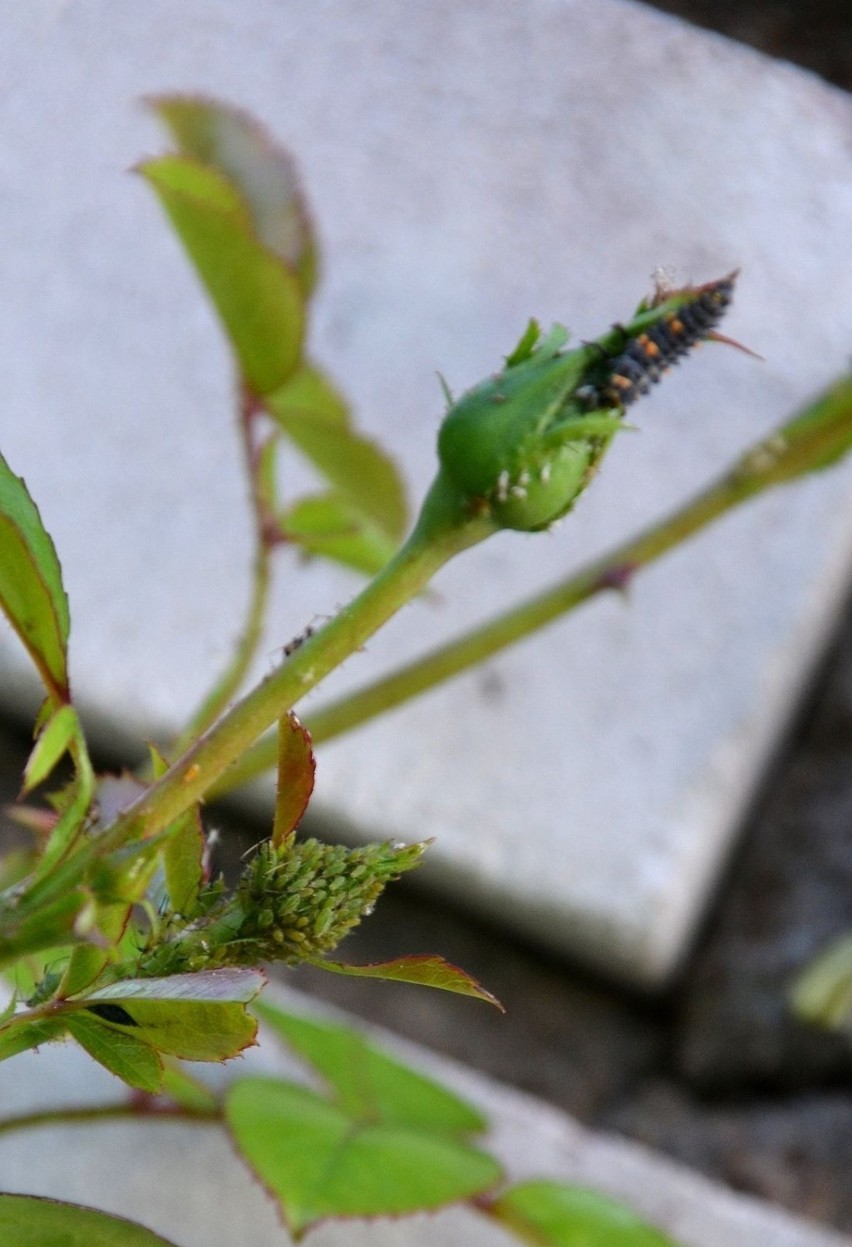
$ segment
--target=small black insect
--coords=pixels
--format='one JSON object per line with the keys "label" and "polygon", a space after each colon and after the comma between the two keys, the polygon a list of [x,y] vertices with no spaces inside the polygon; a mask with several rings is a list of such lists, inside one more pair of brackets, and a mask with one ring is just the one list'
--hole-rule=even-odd
{"label": "small black insect", "polygon": [[735,272],[722,279],[693,289],[693,298],[646,330],[633,337],[612,362],[609,375],[596,393],[600,406],[628,406],[651,388],[672,365],[676,363],[698,342],[710,336],[731,303],[736,276]]}
{"label": "small black insect", "polygon": [[289,657],[299,649],[308,640],[315,634],[315,628],[313,625],[309,625],[299,634],[283,646],[283,654],[285,658]]}
{"label": "small black insect", "polygon": [[140,1025],[122,1006],[111,1003],[97,1003],[86,1007],[87,1011],[106,1021],[116,1025],[135,1026]]}

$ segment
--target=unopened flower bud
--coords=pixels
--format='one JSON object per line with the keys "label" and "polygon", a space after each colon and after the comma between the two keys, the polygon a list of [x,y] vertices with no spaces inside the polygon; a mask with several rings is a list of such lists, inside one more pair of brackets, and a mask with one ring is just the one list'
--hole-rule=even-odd
{"label": "unopened flower bud", "polygon": [[588,345],[567,353],[563,349],[568,333],[558,325],[541,341],[533,321],[502,372],[470,390],[449,408],[439,434],[438,451],[443,470],[456,487],[471,499],[471,504],[487,508],[500,526],[525,531],[543,529],[568,512],[594,472],[594,468],[615,432],[621,427],[620,410],[589,410],[588,402],[579,392],[596,354]]}
{"label": "unopened flower bud", "polygon": [[736,272],[705,285],[674,290],[658,287],[652,300],[642,303],[629,326],[616,326],[596,342],[566,352],[567,331],[557,324],[544,339],[533,320],[500,373],[475,387],[450,406],[439,432],[438,452],[444,476],[461,495],[470,512],[486,514],[500,527],[528,531],[545,528],[566,514],[589,482],[615,433],[623,426],[624,409],[642,395],[701,340],[714,337],[725,342],[715,328],[732,300]]}

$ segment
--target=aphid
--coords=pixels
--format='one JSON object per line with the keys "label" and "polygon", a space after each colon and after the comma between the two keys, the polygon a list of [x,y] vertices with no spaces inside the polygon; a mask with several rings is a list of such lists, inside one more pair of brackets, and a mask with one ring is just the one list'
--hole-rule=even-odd
{"label": "aphid", "polygon": [[283,654],[285,658],[289,657],[295,652],[308,640],[314,635],[315,629],[314,625],[308,625],[303,631],[283,646]]}
{"label": "aphid", "polygon": [[611,363],[609,375],[598,391],[597,397],[601,406],[627,406],[646,393],[668,368],[675,364],[698,342],[714,335],[715,327],[732,301],[736,271],[723,279],[694,288],[692,299],[631,339]]}

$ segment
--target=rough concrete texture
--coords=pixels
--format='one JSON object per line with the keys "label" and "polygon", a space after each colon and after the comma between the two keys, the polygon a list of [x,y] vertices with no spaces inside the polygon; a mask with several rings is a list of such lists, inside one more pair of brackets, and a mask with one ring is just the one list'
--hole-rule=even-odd
{"label": "rough concrete texture", "polygon": [[[455,391],[494,369],[531,313],[589,336],[630,311],[659,263],[690,281],[744,266],[737,303],[726,328],[767,357],[763,365],[721,348],[703,351],[636,412],[642,436],[623,438],[578,514],[552,537],[499,537],[440,576],[436,594],[408,610],[333,682],[339,691],[477,620],[660,515],[847,365],[850,100],[806,75],[631,4],[545,0],[416,6],[402,23],[394,3],[232,4],[72,0],[33,12],[7,4],[0,148],[5,185],[0,283],[7,311],[0,349],[5,391],[1,444],[30,485],[62,554],[74,612],[73,669],[79,701],[116,745],[176,727],[227,654],[247,595],[248,531],[231,425],[231,377],[217,328],[148,193],[122,170],[161,143],[135,99],[146,92],[204,89],[253,109],[297,153],[327,258],[313,333],[316,355],[351,392],[363,427],[396,449],[418,498],[432,471],[440,368]],[[852,555],[848,472],[840,471],[754,505],[638,579],[626,604],[607,597],[468,677],[321,751],[318,808],[345,814],[356,835],[438,838],[426,880],[554,948],[641,983],[660,982],[680,960],[747,800],[835,613]],[[280,644],[352,594],[355,580],[320,568],[282,580],[260,669],[268,669]],[[5,705],[32,703],[32,687],[16,645],[3,641]]]}
{"label": "rough concrete texture", "polygon": [[[222,1131],[147,1121],[45,1127],[0,1137],[0,1189],[65,1198],[136,1219],[186,1247],[228,1247],[235,1242],[250,1242],[256,1247],[277,1247],[286,1238],[264,1193],[235,1160]],[[550,1107],[381,1033],[380,1038],[401,1050],[402,1057],[438,1077],[488,1113],[491,1126],[488,1144],[502,1161],[510,1181],[536,1176],[575,1182],[622,1200],[685,1247],[849,1247],[849,1238],[789,1216],[755,1200],[726,1191],[635,1144],[590,1132]],[[0,1099],[5,1114],[36,1111],[40,1106],[113,1102],[121,1086],[74,1045],[49,1046],[0,1065]],[[470,1247],[506,1247],[518,1241],[469,1209],[450,1209],[432,1217],[323,1226],[310,1236],[313,1246],[430,1247],[437,1243]],[[266,1040],[230,1068],[237,1073],[268,1071],[302,1078],[296,1062],[280,1053],[274,1040]],[[305,999],[290,991],[279,996],[285,1007],[306,1010]]]}

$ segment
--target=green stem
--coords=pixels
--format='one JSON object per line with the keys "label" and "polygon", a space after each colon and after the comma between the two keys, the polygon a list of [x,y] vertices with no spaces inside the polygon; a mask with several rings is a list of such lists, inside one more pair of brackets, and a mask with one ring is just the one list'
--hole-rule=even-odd
{"label": "green stem", "polygon": [[722,481],[629,541],[622,544],[549,589],[530,598],[492,620],[374,683],[313,714],[308,727],[315,743],[328,740],[479,663],[543,627],[605,589],[624,589],[634,574],[738,503],[728,481]]}
{"label": "green stem", "polygon": [[[624,587],[631,576],[737,503],[720,484],[693,500],[689,504],[546,591],[531,598],[473,630],[314,713],[306,724],[315,745],[336,737],[463,672],[536,631],[603,590]],[[215,785],[211,795],[222,796],[270,769],[276,762],[277,741],[273,735],[260,740]]]}
{"label": "green stem", "polygon": [[201,703],[187,726],[169,751],[176,755],[184,751],[199,734],[208,728],[233,698],[245,678],[260,641],[269,594],[271,549],[265,544],[255,550],[251,595],[244,628],[231,661],[218,682]]}
{"label": "green stem", "polygon": [[129,1103],[72,1107],[36,1111],[0,1119],[0,1134],[38,1127],[107,1121],[131,1118],[148,1122],[174,1121],[183,1124],[191,1123],[206,1124],[223,1120],[219,1109],[191,1109],[181,1106],[152,1110]]}
{"label": "green stem", "polygon": [[[749,449],[723,476],[675,511],[549,589],[529,599],[478,628],[316,712],[307,723],[315,744],[331,739],[449,679],[538,630],[605,589],[624,588],[634,574],[730,510],[767,489],[786,482],[831,461],[831,456],[846,449],[852,417],[852,380],[843,379],[787,425]],[[268,770],[276,761],[276,741],[265,736],[216,784],[211,795],[224,795]]]}
{"label": "green stem", "polygon": [[358,650],[385,622],[424,587],[440,567],[453,556],[491,535],[496,527],[488,514],[472,513],[463,497],[439,474],[425,502],[415,529],[398,553],[363,591],[239,702],[171,766],[168,771],[123,812],[112,828],[104,832],[98,842],[100,854],[143,835],[150,836],[169,826],[179,815],[193,806],[260,735],[350,655]]}
{"label": "green stem", "polygon": [[[104,832],[19,895],[8,917],[9,936],[0,946],[7,956],[21,950],[22,930],[39,916],[38,907],[70,898],[93,861],[121,845],[162,831],[211,791],[227,791],[249,777],[244,765],[234,765],[270,726],[358,648],[409,599],[419,593],[443,562],[496,531],[494,518],[473,508],[439,473],[410,538],[390,563],[356,598],[229,711]],[[852,377],[844,377],[791,421],[749,449],[727,474],[684,507],[574,576],[415,665],[382,681],[379,698],[369,689],[322,713],[317,738],[326,738],[425,689],[523,637],[604,588],[624,585],[634,572],[733,507],[771,487],[838,462],[852,446]],[[254,753],[251,776],[267,768],[267,758]],[[46,946],[29,940],[24,950]]]}
{"label": "green stem", "polygon": [[386,621],[421,590],[448,559],[493,534],[496,525],[488,512],[472,511],[466,499],[439,473],[425,501],[414,529],[399,551],[359,595],[288,657],[269,676],[232,707],[125,810],[108,829],[21,893],[7,915],[5,939],[0,909],[0,960],[46,945],[20,945],[21,925],[49,903],[72,894],[92,863],[126,843],[151,837],[171,826],[180,815],[197,804],[264,731],[271,726],[334,669],[359,649]]}
{"label": "green stem", "polygon": [[244,388],[241,394],[239,427],[250,490],[251,507],[254,525],[254,552],[251,590],[242,632],[234,652],[225,670],[204,699],[172,747],[172,754],[178,755],[188,748],[192,741],[210,726],[233,698],[243,683],[260,642],[270,589],[272,548],[269,523],[258,477],[258,460],[252,441],[254,417],[261,409],[255,398]]}
{"label": "green stem", "polygon": [[246,676],[261,639],[269,594],[271,551],[267,545],[261,545],[254,552],[251,598],[246,613],[246,622],[231,661],[216,684],[202,702],[192,719],[173,745],[171,752],[180,753],[217,718],[236,694]]}

